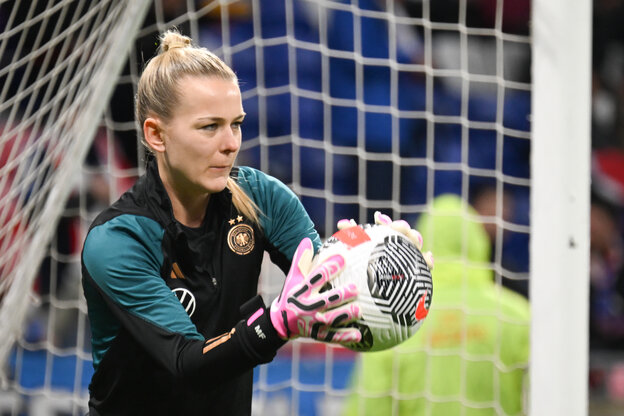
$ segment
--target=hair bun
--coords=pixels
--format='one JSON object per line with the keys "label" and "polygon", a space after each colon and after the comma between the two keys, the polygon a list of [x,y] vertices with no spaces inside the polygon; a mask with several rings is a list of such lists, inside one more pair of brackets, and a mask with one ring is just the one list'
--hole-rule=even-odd
{"label": "hair bun", "polygon": [[178,48],[183,48],[191,46],[191,38],[185,36],[174,30],[168,30],[160,37],[161,43],[161,47],[163,52]]}

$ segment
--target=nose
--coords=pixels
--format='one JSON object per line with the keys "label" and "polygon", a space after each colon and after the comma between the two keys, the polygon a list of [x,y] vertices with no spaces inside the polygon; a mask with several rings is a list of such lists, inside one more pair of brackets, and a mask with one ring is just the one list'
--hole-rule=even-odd
{"label": "nose", "polygon": [[232,153],[238,151],[241,145],[241,137],[240,130],[235,129],[231,128],[226,128],[222,140],[222,144],[221,148],[223,153]]}

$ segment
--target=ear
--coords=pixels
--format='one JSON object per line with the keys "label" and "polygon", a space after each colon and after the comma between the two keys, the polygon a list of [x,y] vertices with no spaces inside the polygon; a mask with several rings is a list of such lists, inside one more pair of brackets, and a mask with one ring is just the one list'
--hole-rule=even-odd
{"label": "ear", "polygon": [[151,117],[148,117],[145,121],[143,125],[143,132],[145,140],[150,147],[156,152],[163,153],[165,150],[165,146],[164,133],[161,127],[162,123],[160,119]]}

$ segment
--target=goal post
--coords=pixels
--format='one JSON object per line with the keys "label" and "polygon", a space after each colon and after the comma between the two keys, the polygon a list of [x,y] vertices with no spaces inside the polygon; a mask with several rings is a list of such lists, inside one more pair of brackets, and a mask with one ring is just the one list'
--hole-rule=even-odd
{"label": "goal post", "polygon": [[591,137],[590,125],[592,2],[588,0],[570,2],[563,0],[533,0],[532,20],[533,54],[532,140],[531,235],[531,282],[530,291],[532,310],[531,334],[530,409],[532,415],[545,414],[587,415],[588,410],[589,312],[589,230]]}

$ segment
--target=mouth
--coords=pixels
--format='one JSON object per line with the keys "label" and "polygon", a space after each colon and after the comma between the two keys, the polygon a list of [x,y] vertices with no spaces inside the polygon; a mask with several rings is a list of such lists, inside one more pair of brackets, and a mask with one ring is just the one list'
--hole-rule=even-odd
{"label": "mouth", "polygon": [[222,165],[220,166],[211,166],[208,168],[212,171],[222,172],[223,171],[227,171],[231,169],[231,165]]}

